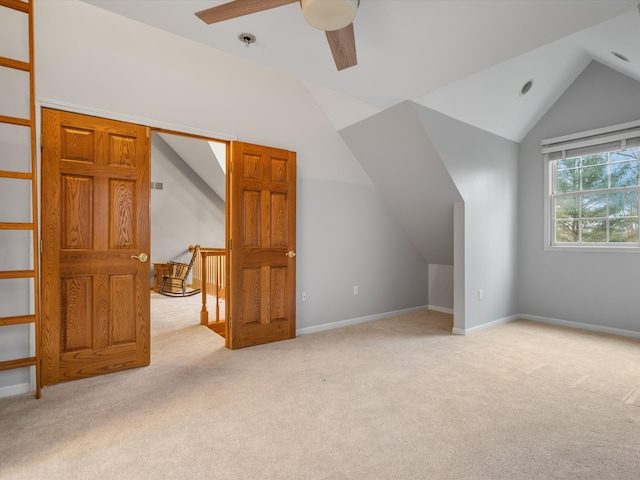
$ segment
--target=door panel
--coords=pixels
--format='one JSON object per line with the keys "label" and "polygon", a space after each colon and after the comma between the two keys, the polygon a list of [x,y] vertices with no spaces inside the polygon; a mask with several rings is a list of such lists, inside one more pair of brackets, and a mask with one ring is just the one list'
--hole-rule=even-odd
{"label": "door panel", "polygon": [[294,152],[248,144],[233,142],[231,148],[231,163],[227,209],[231,247],[229,251],[230,273],[229,290],[230,325],[226,343],[229,348],[237,348],[287,339],[295,337],[295,253],[296,242],[295,231],[296,199],[296,156]]}
{"label": "door panel", "polygon": [[53,110],[43,109],[42,198],[42,293],[43,385],[108,373],[149,364],[149,296],[150,274],[149,265],[131,257],[149,251],[149,141],[147,127]]}

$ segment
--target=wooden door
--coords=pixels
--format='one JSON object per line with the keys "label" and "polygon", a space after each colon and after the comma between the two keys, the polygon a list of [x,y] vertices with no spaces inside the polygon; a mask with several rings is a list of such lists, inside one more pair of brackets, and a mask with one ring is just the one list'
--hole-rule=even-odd
{"label": "wooden door", "polygon": [[296,181],[296,154],[290,151],[236,142],[232,142],[230,167],[228,173],[227,211],[229,253],[228,257],[230,277],[227,304],[229,308],[226,340],[228,348],[238,348],[293,338],[296,332],[295,307]]}
{"label": "wooden door", "polygon": [[150,360],[149,322],[150,318],[150,269],[145,257],[150,250],[149,197],[150,147],[147,127],[54,110],[43,109],[42,189],[42,384],[46,385],[148,365]]}

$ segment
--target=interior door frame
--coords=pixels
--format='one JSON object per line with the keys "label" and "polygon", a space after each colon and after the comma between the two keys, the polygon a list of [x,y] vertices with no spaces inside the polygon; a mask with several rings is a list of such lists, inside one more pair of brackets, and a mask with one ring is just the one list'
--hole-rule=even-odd
{"label": "interior door frame", "polygon": [[[101,118],[138,124],[150,128],[151,132],[158,132],[195,138],[207,141],[212,140],[229,143],[238,137],[218,132],[199,129],[182,125],[173,124],[130,115],[115,113],[111,111],[93,108],[47,99],[37,98],[35,102],[35,113],[36,137],[38,144],[36,150],[37,183],[37,200],[38,206],[37,231],[40,232],[42,227],[41,209],[42,201],[41,183],[42,163],[42,141],[43,137],[42,120],[42,110],[45,108]],[[30,387],[39,388],[40,379],[38,379],[34,369],[31,369],[30,378]],[[37,275],[39,281],[42,277],[42,268],[40,263]],[[42,294],[40,286],[37,294],[40,299]],[[225,218],[225,229],[228,229],[228,220]],[[227,163],[229,158],[229,148],[227,148]],[[35,345],[31,343],[30,348],[35,349]]]}

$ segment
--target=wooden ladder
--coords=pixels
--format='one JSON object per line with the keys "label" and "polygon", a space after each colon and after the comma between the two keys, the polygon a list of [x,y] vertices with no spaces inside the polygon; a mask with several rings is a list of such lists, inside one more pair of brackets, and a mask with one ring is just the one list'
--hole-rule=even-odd
{"label": "wooden ladder", "polygon": [[[35,102],[33,8],[33,0],[0,0],[0,29],[10,33],[15,41],[0,43],[0,77],[4,86],[0,89],[0,246],[4,252],[0,259],[0,345],[14,344],[9,348],[0,349],[0,371],[35,367],[35,386],[36,398],[40,398],[40,341],[38,263],[39,249],[38,234]],[[29,371],[30,384],[32,378]]]}

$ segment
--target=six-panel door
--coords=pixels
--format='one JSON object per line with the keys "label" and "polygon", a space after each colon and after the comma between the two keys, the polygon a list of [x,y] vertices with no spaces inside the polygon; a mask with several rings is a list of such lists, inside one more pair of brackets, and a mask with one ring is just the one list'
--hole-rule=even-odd
{"label": "six-panel door", "polygon": [[232,164],[230,173],[227,212],[230,229],[231,247],[229,251],[231,276],[229,284],[230,326],[226,345],[232,349],[287,339],[295,337],[295,258],[296,236],[295,226],[296,204],[296,156],[294,152],[233,141],[231,151]]}
{"label": "six-panel door", "polygon": [[53,110],[43,109],[42,198],[42,305],[43,385],[117,371],[149,364],[150,276],[149,264],[134,257],[149,253],[149,146],[148,129],[142,126]]}

